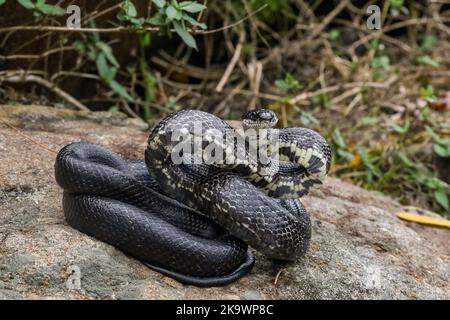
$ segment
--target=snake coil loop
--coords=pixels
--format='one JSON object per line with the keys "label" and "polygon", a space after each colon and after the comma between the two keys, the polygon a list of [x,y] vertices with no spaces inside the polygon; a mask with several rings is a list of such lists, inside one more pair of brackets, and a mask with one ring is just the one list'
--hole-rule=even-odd
{"label": "snake coil loop", "polygon": [[[231,147],[221,139],[211,138],[210,132],[215,132],[224,138],[227,132],[236,132],[227,123],[208,113],[195,110],[180,110],[165,117],[151,132],[145,152],[145,161],[125,160],[107,148],[88,142],[76,142],[63,147],[58,154],[55,164],[55,179],[64,190],[63,209],[67,223],[80,231],[117,247],[157,271],[184,283],[200,286],[222,286],[237,280],[253,268],[254,259],[247,246],[251,246],[271,258],[285,260],[295,260],[307,251],[311,234],[310,216],[298,198],[306,194],[312,186],[319,185],[329,169],[331,154],[329,145],[317,132],[303,128],[273,129],[277,117],[269,110],[253,111],[243,116],[243,128],[266,129],[277,138],[278,159],[273,159],[264,166],[265,174],[261,174],[261,167],[248,156],[249,148],[245,141],[236,143]],[[188,146],[194,147],[196,139],[202,139],[198,147],[201,152],[215,148],[223,151],[226,160],[234,159],[234,163],[175,163],[173,155],[179,153],[180,140],[172,137],[180,131],[188,142]],[[186,159],[188,154],[184,153],[180,157]]]}

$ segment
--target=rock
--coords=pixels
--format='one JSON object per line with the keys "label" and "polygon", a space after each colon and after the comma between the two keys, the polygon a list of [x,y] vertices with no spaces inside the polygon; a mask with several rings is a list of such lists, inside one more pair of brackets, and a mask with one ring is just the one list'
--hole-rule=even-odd
{"label": "rock", "polygon": [[260,292],[255,290],[247,290],[249,291],[245,291],[242,295],[242,299],[245,300],[261,300],[263,299]]}
{"label": "rock", "polygon": [[313,232],[311,247],[306,257],[294,263],[281,264],[267,259],[258,253],[255,267],[249,275],[232,284],[222,288],[199,288],[183,285],[147,268],[138,261],[129,257],[113,247],[78,232],[65,223],[61,206],[62,190],[54,183],[53,166],[56,151],[71,141],[87,140],[106,145],[128,158],[142,158],[147,136],[146,126],[132,121],[117,113],[88,113],[36,106],[0,106],[0,298],[101,299],[201,299],[205,298],[262,299],[450,299],[450,253],[448,249],[450,234],[447,230],[423,227],[398,220],[394,215],[400,206],[396,201],[377,193],[362,189],[334,178],[327,178],[322,189],[303,199],[312,216]]}

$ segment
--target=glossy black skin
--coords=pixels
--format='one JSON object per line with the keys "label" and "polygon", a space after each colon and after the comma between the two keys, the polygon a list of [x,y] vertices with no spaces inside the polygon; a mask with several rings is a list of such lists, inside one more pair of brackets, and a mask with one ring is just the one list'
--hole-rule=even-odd
{"label": "glossy black skin", "polygon": [[[79,142],[67,145],[58,154],[55,165],[55,179],[64,190],[63,207],[67,222],[73,227],[89,235],[111,244],[141,261],[150,267],[181,282],[201,286],[218,286],[225,285],[240,278],[252,269],[255,260],[247,248],[247,243],[270,258],[292,261],[302,256],[307,251],[311,234],[311,224],[309,215],[299,199],[280,199],[274,198],[293,191],[278,182],[287,181],[304,185],[304,192],[291,195],[296,197],[306,194],[310,186],[320,182],[308,176],[326,165],[328,171],[331,153],[329,147],[322,137],[314,131],[303,128],[280,129],[280,138],[298,144],[298,148],[317,148],[322,151],[322,156],[309,162],[302,172],[291,172],[289,168],[274,173],[271,178],[277,187],[271,191],[263,190],[269,182],[258,185],[247,180],[249,166],[219,167],[205,164],[193,165],[176,165],[171,162],[170,154],[175,142],[170,140],[170,130],[182,127],[190,128],[192,123],[201,122],[205,129],[212,128],[221,131],[231,129],[224,121],[210,114],[195,110],[181,110],[168,116],[157,125],[150,135],[144,161],[126,161],[110,150],[99,145],[86,142]],[[277,119],[272,111],[262,110],[248,114],[245,119],[270,127]],[[285,150],[286,155],[296,161],[295,155],[290,150]]]}
{"label": "glossy black skin", "polygon": [[254,259],[244,242],[227,234],[225,230],[206,217],[165,195],[148,171],[143,161],[127,161],[107,148],[88,142],[78,142],[67,145],[59,151],[55,164],[55,177],[58,184],[64,189],[63,208],[66,220],[71,226],[82,232],[115,246],[124,252],[140,260],[153,269],[186,284],[201,286],[223,286],[238,279],[249,272],[253,267]]}

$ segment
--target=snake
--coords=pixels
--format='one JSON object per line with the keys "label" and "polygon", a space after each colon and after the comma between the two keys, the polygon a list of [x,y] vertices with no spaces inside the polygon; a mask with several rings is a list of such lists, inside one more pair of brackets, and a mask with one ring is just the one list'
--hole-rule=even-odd
{"label": "snake", "polygon": [[[275,128],[278,121],[276,113],[268,109],[251,110],[242,116],[242,130],[234,129],[225,121],[210,113],[194,109],[182,109],[169,114],[155,125],[149,134],[143,160],[128,160],[102,145],[86,141],[71,142],[59,151],[55,163],[55,180],[63,190],[62,205],[65,219],[70,226],[90,236],[112,245],[152,269],[184,284],[202,287],[222,286],[232,283],[250,272],[255,264],[254,250],[274,260],[294,261],[304,256],[308,249],[311,236],[311,218],[300,199],[312,189],[320,186],[330,167],[331,147],[320,134],[310,129],[299,127]],[[264,154],[257,142],[270,141]]]}

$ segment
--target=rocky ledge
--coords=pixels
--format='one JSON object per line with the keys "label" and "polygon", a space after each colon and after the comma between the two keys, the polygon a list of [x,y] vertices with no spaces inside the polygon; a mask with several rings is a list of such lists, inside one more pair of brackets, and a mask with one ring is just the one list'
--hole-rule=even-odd
{"label": "rocky ledge", "polygon": [[104,144],[128,158],[142,158],[148,130],[145,124],[127,118],[119,113],[87,113],[37,106],[0,106],[0,299],[35,298],[64,299],[309,299],[450,299],[450,252],[448,248],[450,234],[448,230],[423,227],[398,220],[394,213],[401,207],[397,202],[376,192],[371,192],[333,178],[328,178],[322,189],[303,199],[312,216],[313,232],[311,247],[306,257],[297,262],[283,265],[271,261],[258,254],[256,266],[249,275],[234,283],[222,288],[199,288],[184,285],[150,270],[139,262],[111,246],[89,237],[73,229],[65,223],[61,206],[62,192],[53,179],[53,164],[56,153],[62,146],[73,141],[86,140]]}

